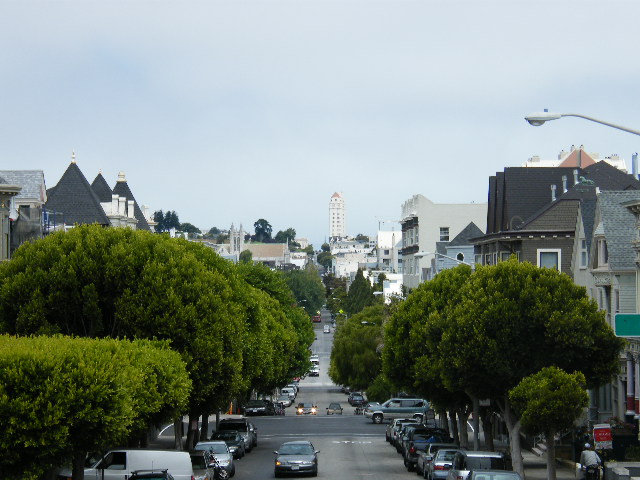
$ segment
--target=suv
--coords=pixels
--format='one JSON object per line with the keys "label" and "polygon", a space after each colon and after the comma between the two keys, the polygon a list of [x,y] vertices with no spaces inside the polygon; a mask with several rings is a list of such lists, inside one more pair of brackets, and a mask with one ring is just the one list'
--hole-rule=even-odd
{"label": "suv", "polygon": [[367,407],[364,412],[365,417],[372,419],[373,423],[381,423],[387,419],[391,419],[418,416],[423,416],[429,407],[429,403],[426,399],[412,398],[393,398],[388,400],[381,405],[375,405]]}
{"label": "suv", "polygon": [[257,400],[249,400],[243,407],[243,411],[244,415],[248,416],[253,415],[275,415],[275,407],[273,403],[269,400],[263,399]]}
{"label": "suv", "polygon": [[257,446],[258,440],[258,436],[257,429],[254,424],[250,422],[245,418],[228,418],[220,420],[217,430],[219,432],[234,431],[238,431],[243,438],[247,451],[251,451],[253,447]]}
{"label": "suv", "polygon": [[471,470],[510,470],[504,454],[500,452],[480,451],[460,451],[455,454],[453,459],[451,468],[447,475],[447,480],[466,480]]}
{"label": "suv", "polygon": [[352,406],[356,407],[357,406],[363,406],[366,402],[366,401],[362,393],[358,392],[351,392],[348,398],[348,403]]}

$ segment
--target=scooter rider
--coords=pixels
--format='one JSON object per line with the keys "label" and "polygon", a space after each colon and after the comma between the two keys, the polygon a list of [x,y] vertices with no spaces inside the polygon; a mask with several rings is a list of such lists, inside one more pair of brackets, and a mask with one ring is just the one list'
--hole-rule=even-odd
{"label": "scooter rider", "polygon": [[584,444],[584,449],[581,453],[580,459],[581,469],[586,472],[588,467],[595,467],[596,471],[598,471],[598,469],[601,464],[601,459],[589,443]]}

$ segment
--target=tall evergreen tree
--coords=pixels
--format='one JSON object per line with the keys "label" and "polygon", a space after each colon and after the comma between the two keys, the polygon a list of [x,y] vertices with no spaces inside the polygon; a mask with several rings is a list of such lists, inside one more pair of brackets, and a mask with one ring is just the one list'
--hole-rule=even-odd
{"label": "tall evergreen tree", "polygon": [[365,279],[363,274],[362,269],[358,269],[355,279],[349,288],[345,304],[345,309],[348,314],[351,315],[358,313],[366,307],[374,304],[375,298],[373,294],[373,289],[369,281]]}

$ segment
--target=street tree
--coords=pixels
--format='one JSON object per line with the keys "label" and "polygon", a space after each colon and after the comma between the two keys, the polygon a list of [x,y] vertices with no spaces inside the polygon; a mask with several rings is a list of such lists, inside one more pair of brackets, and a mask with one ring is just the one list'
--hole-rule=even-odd
{"label": "street tree", "polygon": [[363,274],[362,269],[358,269],[354,280],[350,286],[344,304],[344,308],[349,315],[352,315],[357,313],[367,306],[373,305],[375,302],[375,297],[373,294],[373,289],[369,281],[365,279]]}
{"label": "street tree", "polygon": [[186,222],[188,223],[181,223],[180,226],[179,230],[186,233],[191,234],[198,234],[202,233],[200,229],[190,223]]}
{"label": "street tree", "polygon": [[172,227],[179,231],[181,225],[177,213],[174,211],[168,211],[165,213],[161,210],[154,212],[153,217],[155,223],[156,221],[155,231],[159,233],[164,232],[168,232]]}
{"label": "street tree", "polygon": [[325,290],[318,272],[314,265],[309,264],[303,269],[286,271],[282,273],[298,304],[306,310],[309,315],[315,315],[325,303]]}
{"label": "street tree", "polygon": [[272,239],[272,227],[268,221],[262,218],[257,220],[254,224],[254,228],[255,234],[254,239],[258,242],[269,243]]}
{"label": "street tree", "polygon": [[468,281],[471,275],[471,268],[465,265],[461,265],[455,268],[442,271],[435,278],[420,285],[403,301],[399,303],[396,311],[386,324],[383,358],[384,371],[386,375],[399,389],[413,392],[429,400],[444,418],[448,411],[452,416],[455,437],[462,436],[458,439],[460,444],[466,447],[468,442],[465,427],[470,410],[470,398],[463,390],[463,385],[450,384],[449,388],[445,386],[442,376],[442,370],[450,358],[451,352],[442,350],[440,346],[442,335],[451,323],[450,316],[452,307],[460,300],[462,286]]}
{"label": "street tree", "polygon": [[1,335],[0,342],[0,426],[4,434],[0,442],[0,477],[7,479],[31,479],[42,478],[44,471],[71,462],[74,480],[83,479],[84,462],[88,452],[98,450],[109,444],[125,444],[151,424],[172,418],[185,407],[191,385],[184,363],[178,353],[171,351],[166,343],[106,339],[102,340],[64,337],[18,337]]}
{"label": "street tree", "polygon": [[500,410],[509,432],[511,452],[515,470],[523,476],[520,440],[521,422],[510,401],[509,391],[524,378],[539,371],[545,367],[556,366],[566,371],[582,371],[589,389],[605,384],[619,371],[618,357],[624,341],[616,337],[595,302],[587,297],[585,289],[573,283],[570,277],[553,269],[539,268],[528,263],[512,259],[493,266],[479,267],[462,287],[457,303],[448,317],[449,327],[442,332],[441,350],[450,354],[448,362],[442,365],[444,385],[452,390],[460,386],[473,398],[491,399]]}
{"label": "street tree", "polygon": [[381,352],[383,340],[383,324],[389,313],[387,306],[380,304],[373,306],[367,307],[360,312],[343,321],[335,333],[333,346],[331,351],[329,375],[333,382],[337,384],[347,385],[354,389],[365,390],[372,384],[374,380],[382,371],[382,365]]}
{"label": "street tree", "polygon": [[555,439],[556,433],[572,428],[576,420],[581,416],[589,401],[589,397],[585,387],[586,382],[584,376],[580,371],[570,375],[559,368],[552,366],[544,368],[537,373],[524,378],[520,383],[509,392],[509,398],[521,420],[523,430],[534,435],[544,434],[546,439],[547,455],[547,479],[556,480],[556,470]]}
{"label": "street tree", "polygon": [[247,249],[248,250],[243,250],[239,255],[239,262],[243,264],[246,263],[252,263],[252,253],[251,251]]}

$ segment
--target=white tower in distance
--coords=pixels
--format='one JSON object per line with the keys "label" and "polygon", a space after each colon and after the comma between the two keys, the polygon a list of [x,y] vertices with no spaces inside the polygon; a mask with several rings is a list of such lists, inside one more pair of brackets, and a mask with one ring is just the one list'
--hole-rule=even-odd
{"label": "white tower in distance", "polygon": [[330,217],[329,222],[330,241],[334,241],[346,238],[346,228],[345,207],[344,200],[341,194],[336,192],[332,196],[330,201],[329,210]]}

